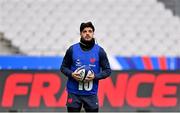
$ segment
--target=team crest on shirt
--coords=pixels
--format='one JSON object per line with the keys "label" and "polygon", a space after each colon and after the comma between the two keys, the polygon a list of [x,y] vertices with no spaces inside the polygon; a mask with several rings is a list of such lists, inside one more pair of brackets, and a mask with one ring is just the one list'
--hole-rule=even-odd
{"label": "team crest on shirt", "polygon": [[90,62],[89,66],[92,67],[96,67],[95,63],[96,59],[94,58],[90,58]]}
{"label": "team crest on shirt", "polygon": [[96,60],[95,58],[90,58],[90,63],[94,64]]}

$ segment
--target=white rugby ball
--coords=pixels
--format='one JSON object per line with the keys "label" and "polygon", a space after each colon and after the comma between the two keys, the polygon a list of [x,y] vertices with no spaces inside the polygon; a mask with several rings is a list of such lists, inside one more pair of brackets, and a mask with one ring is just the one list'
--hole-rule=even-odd
{"label": "white rugby ball", "polygon": [[81,78],[81,81],[84,81],[87,76],[93,73],[94,73],[92,69],[88,66],[84,65],[85,66],[82,66],[76,69],[75,71],[80,74]]}

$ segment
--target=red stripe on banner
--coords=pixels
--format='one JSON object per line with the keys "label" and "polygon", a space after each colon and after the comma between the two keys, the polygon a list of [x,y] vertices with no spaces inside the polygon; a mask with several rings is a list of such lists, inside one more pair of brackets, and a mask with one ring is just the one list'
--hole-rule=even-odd
{"label": "red stripe on banner", "polygon": [[153,66],[150,58],[151,57],[146,56],[142,57],[142,59],[144,64],[144,68],[149,70],[153,70]]}
{"label": "red stripe on banner", "polygon": [[159,62],[159,66],[161,70],[167,70],[167,64],[166,59],[163,55],[162,57],[159,57],[158,62]]}

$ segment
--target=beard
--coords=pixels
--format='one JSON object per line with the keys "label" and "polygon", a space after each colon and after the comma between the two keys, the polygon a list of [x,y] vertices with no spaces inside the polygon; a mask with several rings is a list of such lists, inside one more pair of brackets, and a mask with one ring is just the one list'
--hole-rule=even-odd
{"label": "beard", "polygon": [[81,37],[80,42],[81,45],[86,48],[90,48],[94,46],[95,42],[95,39],[93,38],[90,39],[92,40],[85,40],[85,39]]}
{"label": "beard", "polygon": [[90,41],[93,40],[93,37],[87,36],[83,37],[81,37],[82,39],[86,41]]}
{"label": "beard", "polygon": [[82,37],[81,36],[81,40],[86,41],[88,42],[93,40],[93,37],[91,37],[87,35],[88,36]]}

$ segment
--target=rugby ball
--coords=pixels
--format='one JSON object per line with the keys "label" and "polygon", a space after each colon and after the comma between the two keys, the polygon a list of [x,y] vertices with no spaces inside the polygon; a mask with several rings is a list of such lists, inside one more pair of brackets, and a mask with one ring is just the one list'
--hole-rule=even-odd
{"label": "rugby ball", "polygon": [[81,81],[84,81],[87,76],[93,73],[94,73],[92,69],[88,66],[84,65],[85,66],[82,66],[76,69],[75,71],[80,74],[81,78]]}

